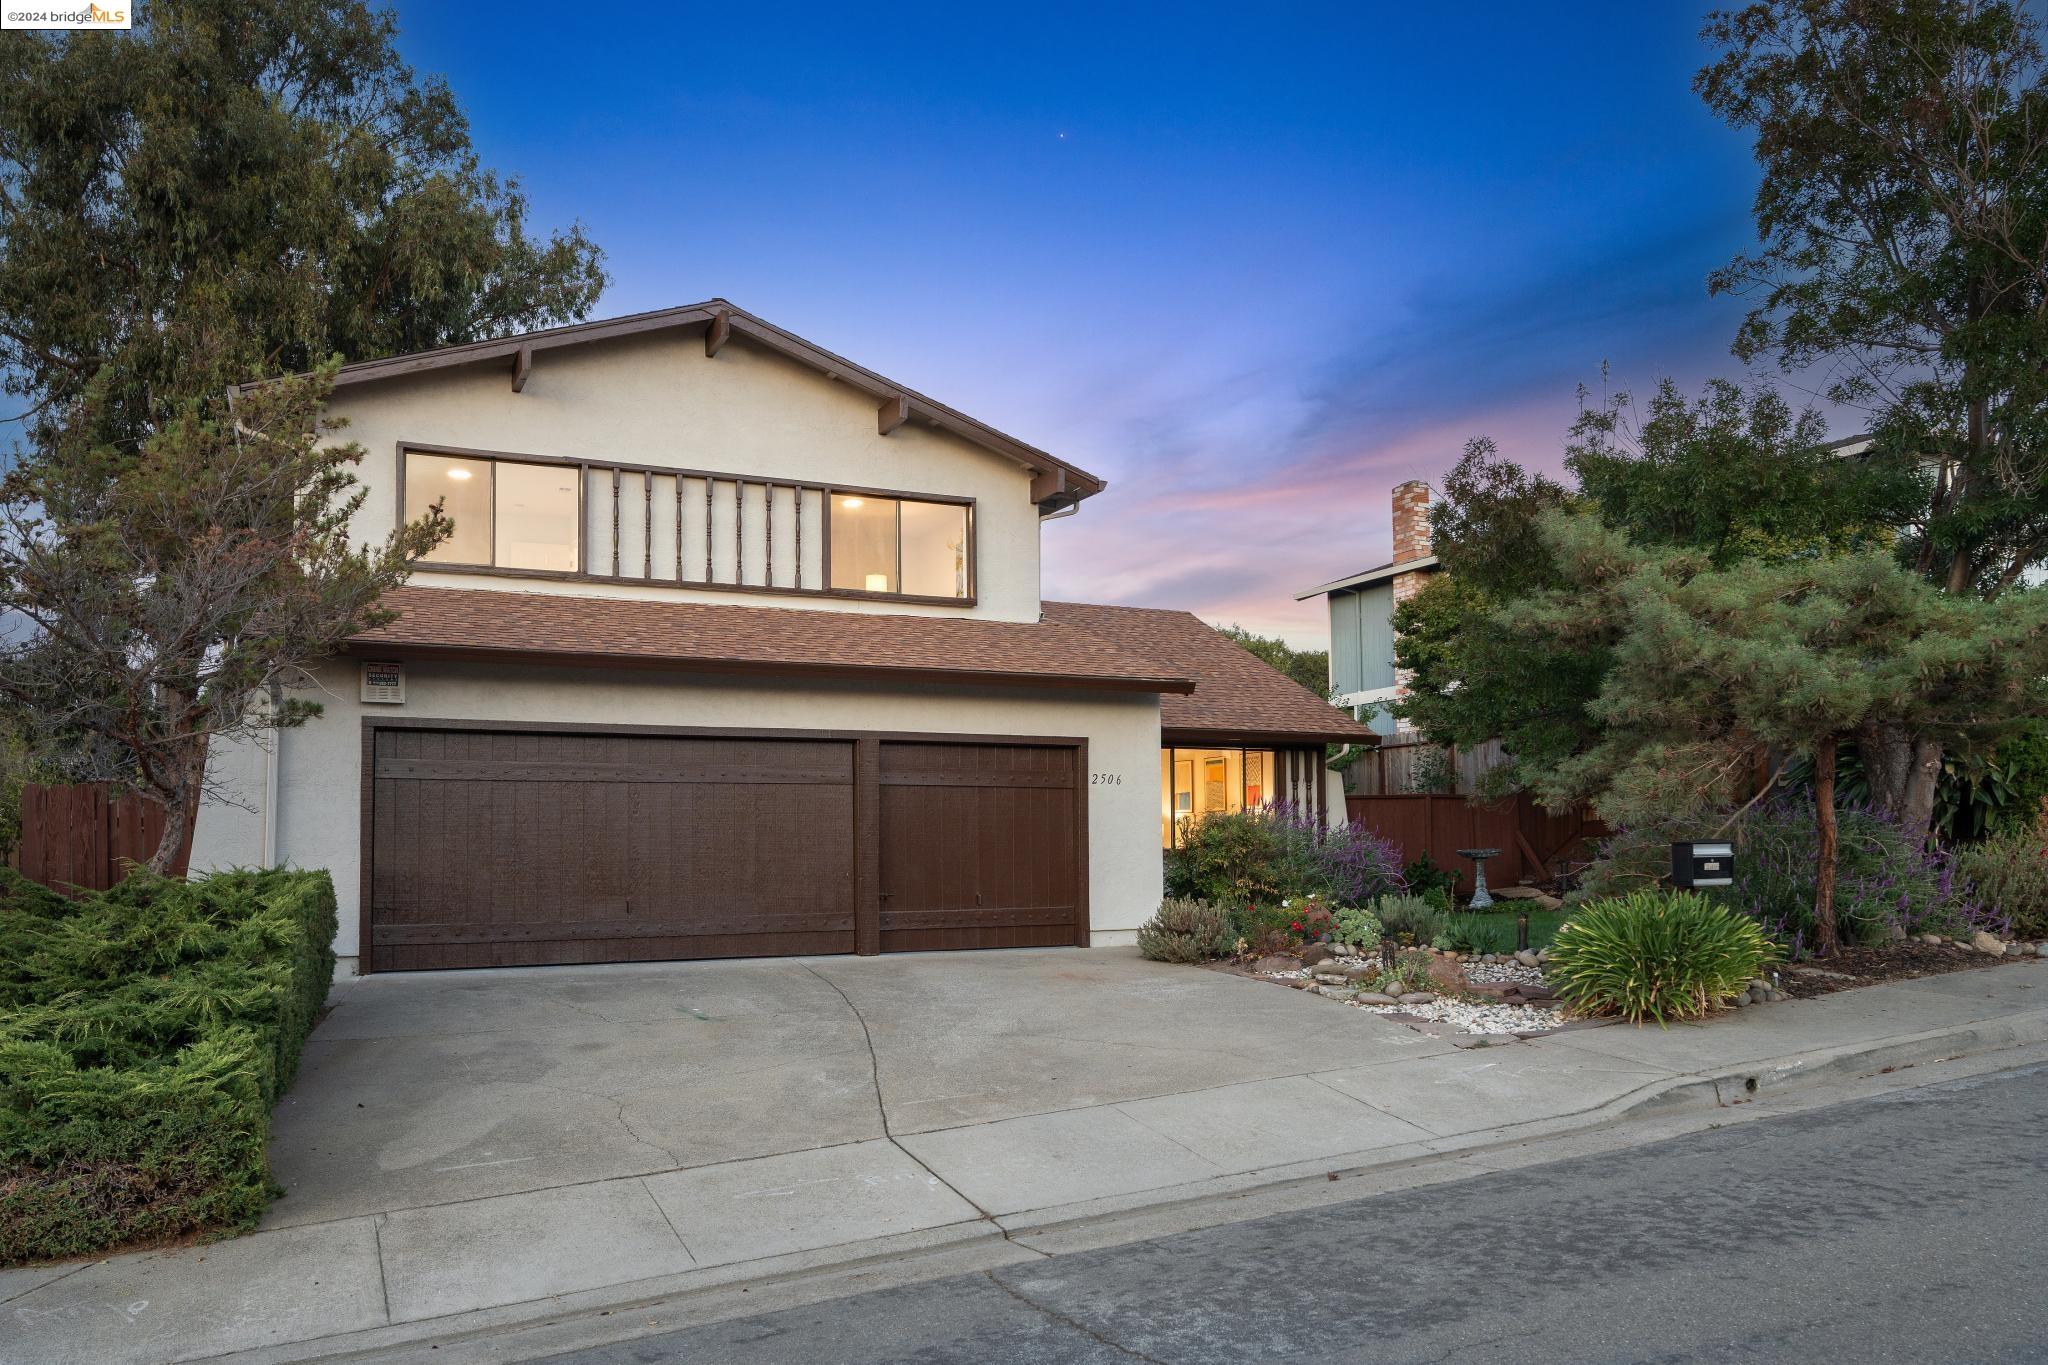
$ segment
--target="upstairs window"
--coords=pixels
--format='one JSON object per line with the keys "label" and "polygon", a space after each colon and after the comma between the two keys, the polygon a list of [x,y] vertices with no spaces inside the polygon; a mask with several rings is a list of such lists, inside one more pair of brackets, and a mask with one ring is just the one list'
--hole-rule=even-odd
{"label": "upstairs window", "polygon": [[920,597],[963,599],[971,595],[968,507],[960,504],[836,492],[830,498],[830,587],[839,590]]}
{"label": "upstairs window", "polygon": [[574,573],[580,568],[578,470],[575,466],[519,463],[499,460],[409,452],[406,459],[405,496],[406,517],[418,517],[437,501],[453,523],[453,534],[425,557],[427,563]]}

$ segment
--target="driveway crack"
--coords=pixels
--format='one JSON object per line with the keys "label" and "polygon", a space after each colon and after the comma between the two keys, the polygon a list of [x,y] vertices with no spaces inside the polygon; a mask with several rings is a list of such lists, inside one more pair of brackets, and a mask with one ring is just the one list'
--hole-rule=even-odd
{"label": "driveway crack", "polygon": [[609,1102],[615,1106],[613,1119],[637,1144],[663,1154],[676,1168],[684,1165],[683,1159],[674,1150],[645,1138],[626,1116],[626,1101],[612,1094],[595,1092],[538,1081],[527,1082],[535,1087]]}
{"label": "driveway crack", "polygon": [[[893,1133],[882,1094],[878,1056],[869,1024],[858,1007],[841,987],[806,963],[798,963],[802,968],[837,994],[860,1026],[870,1059],[872,1087],[884,1138],[897,1150],[974,1210],[978,1217],[991,1223],[1007,1241],[1012,1239],[1009,1230],[996,1221],[993,1214],[953,1184],[902,1143]],[[1043,1255],[1037,1248],[1026,1248]]]}
{"label": "driveway crack", "polygon": [[1153,1365],[1168,1365],[1164,1361],[1123,1345],[1081,1322],[1037,1302],[990,1271],[982,1274],[994,1285],[1022,1305],[1053,1321],[1071,1329],[1120,1354]]}

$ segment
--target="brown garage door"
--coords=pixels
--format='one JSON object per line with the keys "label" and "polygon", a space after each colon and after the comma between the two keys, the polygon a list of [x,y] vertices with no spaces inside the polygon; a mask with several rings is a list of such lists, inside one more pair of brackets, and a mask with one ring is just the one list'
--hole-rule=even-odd
{"label": "brown garage door", "polygon": [[1084,943],[1077,750],[1063,747],[924,742],[883,742],[880,748],[882,830],[880,944],[883,951],[1049,946]]}
{"label": "brown garage door", "polygon": [[848,735],[631,734],[427,728],[381,723],[366,732],[364,971],[942,948],[1033,946],[1087,941],[1080,752],[1072,746],[913,741]]}

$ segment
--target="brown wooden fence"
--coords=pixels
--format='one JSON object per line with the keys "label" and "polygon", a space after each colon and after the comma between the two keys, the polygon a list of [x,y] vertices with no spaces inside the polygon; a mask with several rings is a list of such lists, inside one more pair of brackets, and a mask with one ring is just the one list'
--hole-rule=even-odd
{"label": "brown wooden fence", "polygon": [[[22,791],[21,837],[16,859],[19,870],[33,880],[58,889],[106,890],[122,878],[129,864],[146,862],[157,846],[165,826],[165,809],[157,803],[132,794],[113,799],[102,784],[56,785],[27,784]],[[189,833],[172,872],[181,877],[188,870],[192,837]]]}
{"label": "brown wooden fence", "polygon": [[1394,738],[1360,754],[1345,774],[1347,788],[1352,794],[1367,795],[1420,794],[1416,770],[1420,761],[1431,755],[1444,755],[1451,760],[1455,773],[1455,794],[1470,795],[1486,772],[1506,761],[1498,739],[1470,748],[1449,747],[1426,743],[1412,736]]}
{"label": "brown wooden fence", "polygon": [[1472,862],[1458,855],[1458,849],[1491,847],[1501,851],[1487,863],[1489,884],[1498,886],[1527,881],[1533,884],[1550,880],[1560,861],[1582,861],[1592,856],[1592,843],[1611,831],[1588,812],[1553,813],[1540,807],[1525,793],[1491,805],[1473,805],[1461,796],[1412,794],[1347,796],[1347,817],[1396,844],[1405,864],[1419,859],[1426,850],[1437,866],[1457,873],[1461,895],[1472,890]]}

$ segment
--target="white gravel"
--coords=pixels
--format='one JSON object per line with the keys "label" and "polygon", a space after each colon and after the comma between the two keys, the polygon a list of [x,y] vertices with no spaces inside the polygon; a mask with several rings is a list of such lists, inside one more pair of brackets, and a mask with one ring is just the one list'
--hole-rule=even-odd
{"label": "white gravel", "polygon": [[1468,959],[1462,963],[1467,980],[1475,984],[1495,984],[1516,983],[1533,985],[1543,983],[1541,968],[1531,968],[1515,962],[1491,963],[1476,962]]}
{"label": "white gravel", "polygon": [[1460,1031],[1475,1034],[1500,1034],[1554,1029],[1566,1021],[1560,1009],[1541,1006],[1491,1003],[1483,1004],[1441,999],[1426,1004],[1366,1005],[1355,1006],[1381,1014],[1399,1013],[1455,1027]]}

